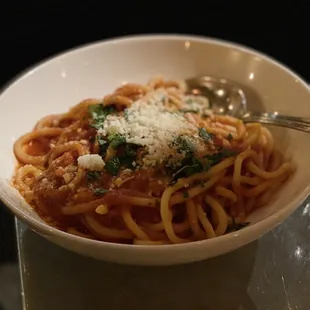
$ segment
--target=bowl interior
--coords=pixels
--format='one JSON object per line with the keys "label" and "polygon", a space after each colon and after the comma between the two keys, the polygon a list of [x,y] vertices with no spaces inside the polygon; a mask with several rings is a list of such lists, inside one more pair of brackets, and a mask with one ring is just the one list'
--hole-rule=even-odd
{"label": "bowl interior", "polygon": [[[310,117],[309,103],[310,95],[306,84],[293,74],[278,64],[255,52],[233,45],[213,40],[181,36],[152,36],[120,39],[88,46],[61,55],[31,70],[6,89],[0,97],[0,139],[1,143],[0,162],[1,197],[11,204],[10,208],[21,216],[29,215],[33,218],[41,221],[9,184],[16,162],[13,155],[12,148],[14,141],[21,135],[32,129],[37,120],[46,115],[65,111],[83,99],[93,97],[102,97],[124,82],[145,82],[154,75],[161,74],[169,78],[187,78],[206,74],[228,78],[240,83],[247,89],[251,89],[249,100],[249,108]],[[291,201],[305,196],[310,182],[310,173],[308,173],[308,159],[310,155],[310,137],[304,133],[272,127],[277,145],[296,163],[297,170],[293,178],[266,207],[259,209],[250,216],[250,221],[257,222],[280,210]]]}

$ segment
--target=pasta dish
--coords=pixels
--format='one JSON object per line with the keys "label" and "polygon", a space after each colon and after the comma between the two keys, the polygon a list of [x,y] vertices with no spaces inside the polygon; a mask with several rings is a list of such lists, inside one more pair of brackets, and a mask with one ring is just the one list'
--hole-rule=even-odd
{"label": "pasta dish", "polygon": [[156,76],[145,85],[126,83],[102,99],[86,99],[62,114],[50,115],[39,120],[32,131],[19,138],[14,145],[14,154],[18,161],[18,166],[12,181],[14,186],[26,200],[47,223],[66,232],[87,238],[111,242],[145,245],[175,244],[213,238],[239,229],[247,225],[246,218],[255,209],[266,205],[293,172],[293,167],[275,147],[273,137],[267,128],[259,124],[246,124],[234,117],[213,114],[207,98],[187,94],[185,82],[165,80]]}

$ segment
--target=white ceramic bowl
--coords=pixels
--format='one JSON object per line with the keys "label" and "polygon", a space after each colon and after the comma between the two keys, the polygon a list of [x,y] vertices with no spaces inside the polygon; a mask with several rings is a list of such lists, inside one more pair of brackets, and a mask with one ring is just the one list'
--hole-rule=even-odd
{"label": "white ceramic bowl", "polygon": [[257,52],[238,45],[217,40],[188,36],[159,35],[155,36],[141,36],[122,38],[96,43],[72,50],[55,57],[31,69],[12,83],[0,96],[0,139],[1,143],[0,162],[0,197],[12,212],[32,229],[49,240],[63,247],[84,255],[99,259],[121,263],[148,265],[165,265],[197,261],[226,253],[253,241],[276,226],[297,209],[310,192],[310,176],[308,165],[310,154],[310,136],[304,133],[279,129],[275,131],[276,141],[287,155],[292,157],[297,165],[297,171],[293,178],[269,205],[256,211],[249,218],[254,224],[237,232],[208,240],[185,244],[156,246],[137,246],[116,244],[85,239],[57,230],[44,223],[9,184],[16,163],[12,150],[14,141],[20,136],[31,129],[38,119],[48,114],[62,112],[87,97],[100,97],[112,91],[124,81],[145,82],[151,77],[159,73],[169,78],[187,78],[204,74],[229,78],[255,91],[257,95],[250,99],[250,108],[263,108],[268,111],[276,111],[292,115],[310,116],[310,92],[305,82],[283,65]]}

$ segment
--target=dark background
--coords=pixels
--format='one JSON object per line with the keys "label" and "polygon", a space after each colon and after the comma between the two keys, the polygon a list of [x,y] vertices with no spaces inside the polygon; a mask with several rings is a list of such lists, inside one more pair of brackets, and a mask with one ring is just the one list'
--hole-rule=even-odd
{"label": "dark background", "polygon": [[[85,1],[45,0],[6,1],[2,0],[0,6],[0,85],[4,84],[22,70],[51,55],[85,43],[117,36],[142,33],[179,33],[196,34],[221,38],[243,44],[261,51],[275,58],[290,67],[305,79],[310,81],[310,67],[309,63],[310,47],[310,1],[235,1],[231,0],[197,1],[141,1],[119,0]],[[16,259],[15,243],[12,217],[6,209],[0,205],[0,262],[11,261]],[[282,87],[275,82],[275,87]]]}

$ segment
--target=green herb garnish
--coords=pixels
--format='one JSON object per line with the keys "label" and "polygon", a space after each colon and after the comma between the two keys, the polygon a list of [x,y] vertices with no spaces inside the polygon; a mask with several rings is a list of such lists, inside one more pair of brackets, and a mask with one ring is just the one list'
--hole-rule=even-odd
{"label": "green herb garnish", "polygon": [[113,134],[115,135],[110,135],[108,138],[109,141],[111,146],[115,149],[119,149],[117,148],[126,142],[125,136],[120,134]]}
{"label": "green herb garnish", "polygon": [[199,160],[195,157],[192,157],[187,159],[184,162],[184,164],[180,169],[173,173],[172,178],[172,182],[175,182],[177,179],[185,177],[188,177],[196,173],[202,172],[204,170],[203,167],[203,166]]}
{"label": "green herb garnish", "polygon": [[103,188],[97,188],[93,190],[94,195],[97,196],[101,196],[108,192],[109,191]]}
{"label": "green herb garnish", "polygon": [[221,149],[220,148],[219,152],[215,153],[211,155],[206,155],[205,157],[208,161],[207,165],[211,166],[211,167],[217,164],[226,158],[234,156],[238,155],[237,154],[236,152],[228,149],[223,149],[225,148]]}
{"label": "green herb garnish", "polygon": [[128,156],[136,156],[137,154],[137,149],[141,146],[136,144],[131,143],[127,143],[125,147],[125,154]]}
{"label": "green herb garnish", "polygon": [[97,136],[97,139],[99,147],[99,155],[103,157],[105,156],[108,146],[108,142],[103,139],[103,137],[99,136]]}
{"label": "green herb garnish", "polygon": [[117,175],[121,167],[121,163],[119,158],[117,157],[115,157],[111,159],[106,163],[105,167],[108,173],[112,174],[113,175]]}
{"label": "green herb garnish", "polygon": [[111,136],[107,139],[111,140],[110,145],[113,143],[113,148],[119,148],[123,144],[122,148],[117,156],[113,158],[106,163],[105,167],[108,172],[113,175],[117,175],[121,167],[124,167],[132,169],[134,168],[133,164],[136,160],[137,155],[137,151],[140,146],[132,143],[126,143],[123,136],[119,135],[114,135],[112,138]]}
{"label": "green herb garnish", "polygon": [[203,171],[203,167],[201,163],[196,157],[194,153],[195,152],[194,145],[187,139],[185,137],[179,136],[179,137],[175,139],[172,143],[171,147],[175,146],[177,148],[178,152],[184,154],[184,158],[181,163],[181,168],[173,169],[172,167],[172,181],[170,182],[174,183],[177,179],[184,177],[187,177],[193,174]]}
{"label": "green herb garnish", "polygon": [[216,136],[212,133],[208,133],[206,129],[204,128],[199,128],[199,136],[205,140],[205,141],[209,141],[214,139],[215,137]]}
{"label": "green herb garnish", "polygon": [[95,181],[99,179],[101,175],[101,172],[97,171],[88,171],[86,177],[87,175],[87,181],[90,182]]}
{"label": "green herb garnish", "polygon": [[185,137],[179,136],[172,142],[172,146],[176,146],[178,150],[178,152],[183,153],[185,153],[185,157],[190,156],[192,155],[194,151],[194,147],[192,143],[187,139]]}
{"label": "green herb garnish", "polygon": [[101,104],[94,104],[96,105],[91,105],[88,107],[88,111],[93,121],[91,124],[91,126],[97,129],[101,128],[107,116],[113,112],[115,110],[113,106],[109,106],[105,107]]}
{"label": "green herb garnish", "polygon": [[189,199],[189,193],[186,189],[184,192],[183,190],[183,197],[187,199],[188,197]]}
{"label": "green herb garnish", "polygon": [[131,169],[133,169],[133,162],[137,161],[136,160],[137,155],[137,151],[140,146],[135,144],[129,143],[128,142],[125,146],[123,155],[119,157],[121,165]]}

